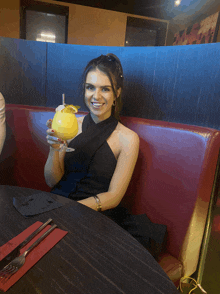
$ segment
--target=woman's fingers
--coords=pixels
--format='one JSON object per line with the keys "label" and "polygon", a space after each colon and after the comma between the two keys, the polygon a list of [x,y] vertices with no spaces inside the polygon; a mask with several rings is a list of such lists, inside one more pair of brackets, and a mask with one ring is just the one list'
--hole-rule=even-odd
{"label": "woman's fingers", "polygon": [[65,142],[60,139],[52,136],[47,136],[47,141],[50,146],[54,148],[59,150],[64,143]]}
{"label": "woman's fingers", "polygon": [[55,137],[55,132],[52,128],[51,130],[52,120],[53,119],[49,119],[46,123],[46,124],[48,128],[47,131],[46,129],[47,134],[46,138],[48,143],[54,148],[59,149],[61,145],[65,143],[65,141],[64,141],[59,138]]}
{"label": "woman's fingers", "polygon": [[46,130],[47,134],[50,135],[54,136],[55,132],[53,129],[49,128],[50,129]]}
{"label": "woman's fingers", "polygon": [[65,142],[63,141],[59,138],[49,135],[46,136],[48,143],[51,142],[53,143],[51,144],[62,144]]}
{"label": "woman's fingers", "polygon": [[48,128],[51,128],[52,123],[52,119],[48,119],[50,120],[47,120],[46,124]]}

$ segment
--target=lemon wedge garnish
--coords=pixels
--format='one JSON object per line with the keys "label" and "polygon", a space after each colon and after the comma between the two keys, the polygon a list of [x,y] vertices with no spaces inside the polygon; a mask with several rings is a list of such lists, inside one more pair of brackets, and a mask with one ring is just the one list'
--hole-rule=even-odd
{"label": "lemon wedge garnish", "polygon": [[73,114],[77,113],[79,108],[81,107],[79,106],[69,105],[65,105],[65,108],[61,110],[61,112],[66,113],[73,113]]}

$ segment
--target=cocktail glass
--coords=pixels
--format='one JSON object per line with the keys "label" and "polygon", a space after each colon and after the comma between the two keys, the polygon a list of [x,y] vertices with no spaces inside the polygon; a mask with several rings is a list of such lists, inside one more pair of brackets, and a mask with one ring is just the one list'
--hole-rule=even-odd
{"label": "cocktail glass", "polygon": [[77,119],[75,115],[78,111],[78,106],[69,105],[65,105],[65,107],[61,110],[57,111],[54,116],[52,123],[52,128],[55,132],[54,135],[59,138],[65,141],[73,138],[77,135],[78,131],[78,124]]}

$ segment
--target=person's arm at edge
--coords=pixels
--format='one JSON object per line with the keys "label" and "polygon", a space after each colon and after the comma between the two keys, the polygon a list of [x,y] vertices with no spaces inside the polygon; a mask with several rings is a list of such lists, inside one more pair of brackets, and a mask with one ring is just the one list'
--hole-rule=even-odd
{"label": "person's arm at edge", "polygon": [[1,155],[1,151],[2,151],[6,136],[6,132],[5,115],[5,101],[3,96],[0,92],[0,153]]}

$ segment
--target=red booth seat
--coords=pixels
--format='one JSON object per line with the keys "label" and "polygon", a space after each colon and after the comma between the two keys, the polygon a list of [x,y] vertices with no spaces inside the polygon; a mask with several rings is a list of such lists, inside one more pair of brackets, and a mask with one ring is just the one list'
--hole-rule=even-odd
{"label": "red booth seat", "polygon": [[[167,225],[168,233],[166,251],[159,257],[159,263],[174,283],[178,285],[180,278],[184,276],[190,276],[196,271],[200,254],[210,200],[214,198],[216,167],[217,168],[220,143],[220,131],[208,128],[129,117],[122,117],[122,122],[128,127],[138,133],[140,140],[140,147],[139,156],[131,182],[122,203],[135,214],[145,213],[153,222]],[[1,157],[0,174],[0,184],[12,185],[50,191],[44,180],[44,167],[49,151],[49,147],[46,141],[46,121],[54,116],[54,108],[14,105],[6,105],[7,136]],[[82,112],[77,114],[79,116],[86,115]]]}

